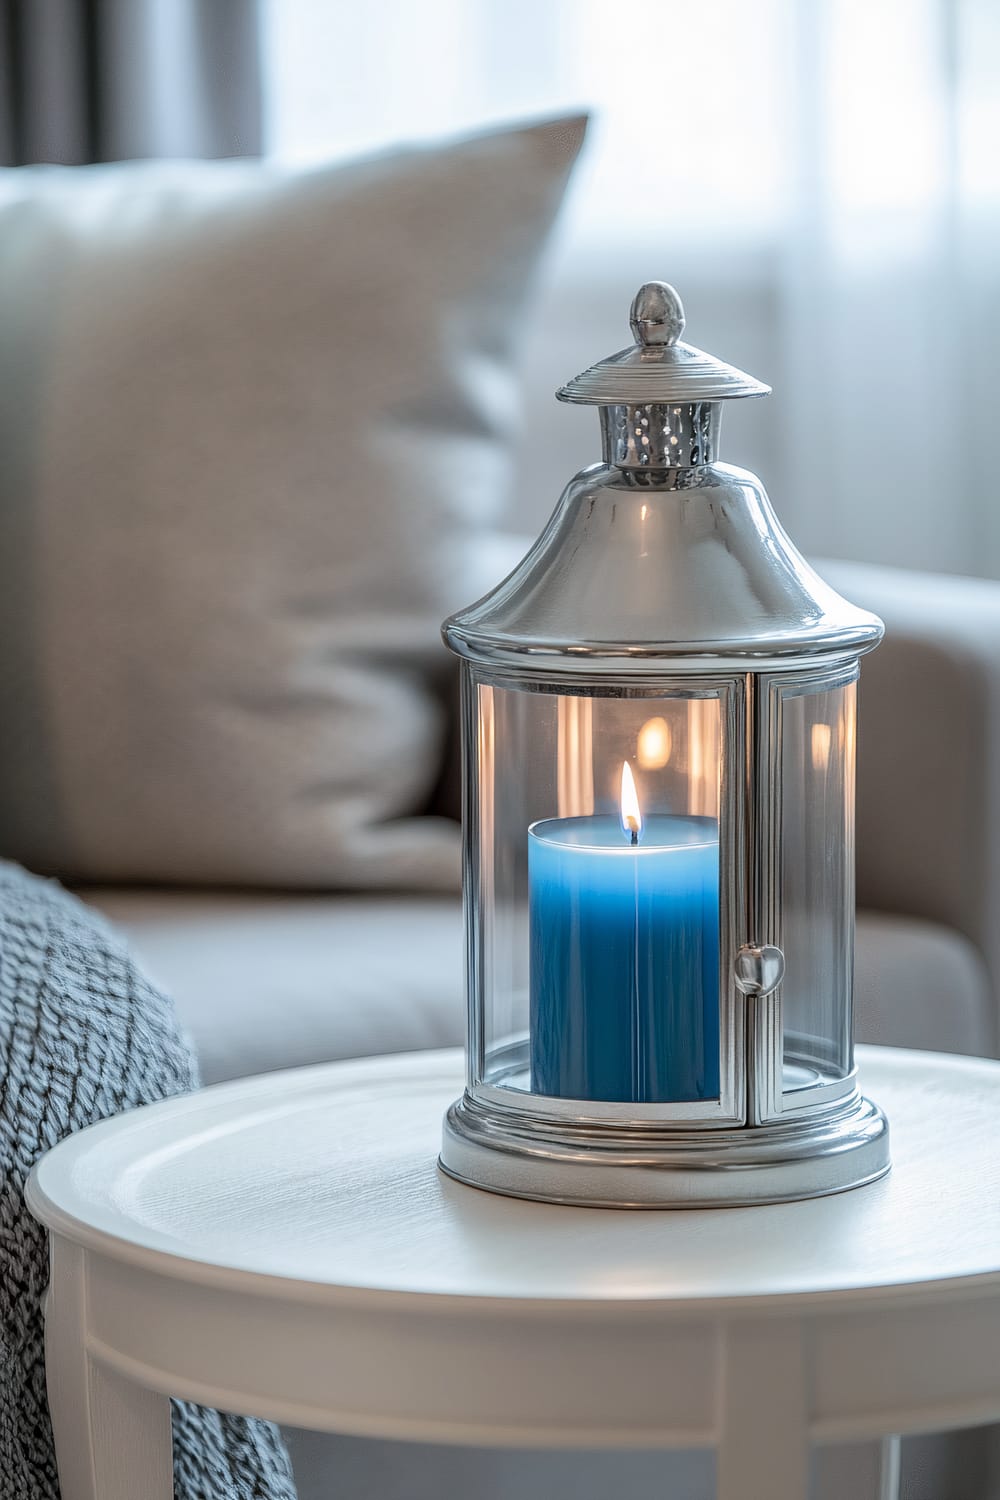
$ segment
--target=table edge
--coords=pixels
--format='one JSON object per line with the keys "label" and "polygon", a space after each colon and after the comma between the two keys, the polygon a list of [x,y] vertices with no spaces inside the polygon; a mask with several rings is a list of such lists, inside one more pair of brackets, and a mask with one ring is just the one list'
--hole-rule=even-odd
{"label": "table edge", "polygon": [[[940,1305],[1000,1289],[1000,1268],[953,1277],[818,1289],[726,1294],[685,1298],[599,1298],[517,1297],[371,1287],[334,1282],[318,1282],[267,1272],[247,1270],[140,1245],[97,1228],[66,1210],[41,1187],[39,1173],[52,1158],[78,1154],[98,1133],[122,1129],[122,1119],[149,1118],[151,1111],[181,1112],[206,1094],[254,1092],[268,1081],[276,1085],[291,1075],[303,1077],[332,1073],[345,1075],[420,1062],[428,1067],[461,1064],[462,1048],[448,1048],[369,1056],[271,1072],[214,1084],[112,1116],[69,1136],[48,1151],[34,1164],[23,1191],[30,1213],[54,1236],[109,1261],[171,1280],[239,1292],[249,1296],[347,1308],[442,1309],[481,1317],[492,1310],[499,1317],[516,1311],[535,1312],[544,1307],[547,1316],[578,1318],[583,1311],[599,1317],[686,1318],[723,1310],[748,1314],[773,1309],[776,1302],[793,1314],[806,1310],[843,1312],[877,1305]],[[869,1045],[857,1047],[861,1063],[876,1056],[879,1061],[943,1061],[955,1071],[988,1069],[1000,1074],[1000,1061],[967,1055]],[[723,1207],[698,1211],[725,1215]],[[850,1191],[865,1192],[868,1185]]]}

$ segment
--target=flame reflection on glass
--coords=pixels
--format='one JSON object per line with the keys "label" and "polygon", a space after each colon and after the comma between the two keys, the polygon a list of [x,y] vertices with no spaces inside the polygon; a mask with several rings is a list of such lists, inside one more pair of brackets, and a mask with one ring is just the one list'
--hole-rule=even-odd
{"label": "flame reflection on glass", "polygon": [[811,755],[813,767],[817,771],[822,771],[828,767],[830,760],[832,733],[832,726],[827,723],[817,722],[811,726]]}
{"label": "flame reflection on glass", "polygon": [[637,762],[642,769],[661,769],[667,765],[671,757],[673,736],[671,729],[665,718],[659,716],[648,719],[640,728],[637,738]]}

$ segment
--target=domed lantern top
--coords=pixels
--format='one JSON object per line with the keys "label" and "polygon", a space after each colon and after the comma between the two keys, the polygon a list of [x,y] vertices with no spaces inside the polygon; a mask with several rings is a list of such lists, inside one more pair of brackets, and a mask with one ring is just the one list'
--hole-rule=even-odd
{"label": "domed lantern top", "polygon": [[758,380],[684,342],[681,300],[665,282],[642,287],[630,309],[634,344],[568,381],[559,399],[598,406],[604,456],[569,482],[540,538],[506,580],[443,625],[446,642],[462,660],[468,1051],[467,1091],[447,1115],[440,1164],[456,1179],[494,1191],[566,1202],[650,1206],[769,1202],[843,1190],[878,1178],[889,1166],[886,1118],[860,1094],[853,1058],[853,821],[858,661],[882,637],[882,623],[825,585],[783,531],[757,478],[716,460],[722,401],[769,393]]}
{"label": "domed lantern top", "polygon": [[799,655],[870,650],[882,636],[879,619],[847,602],[815,573],[783,530],[759,481],[751,473],[716,462],[722,400],[768,395],[770,387],[680,340],[685,324],[680,298],[667,283],[650,282],[637,293],[630,312],[635,344],[589,368],[559,390],[558,399],[600,407],[604,459],[572,480],[544,533],[516,570],[484,599],[451,617],[443,629],[447,644],[462,657],[530,671],[643,675],[664,669],[702,671],[730,663],[782,666]]}
{"label": "domed lantern top", "polygon": [[558,399],[579,404],[638,405],[653,403],[689,403],[768,395],[771,389],[742,371],[680,340],[686,323],[681,300],[674,288],[663,282],[649,282],[640,289],[632,303],[629,320],[635,343],[593,366],[559,389]]}

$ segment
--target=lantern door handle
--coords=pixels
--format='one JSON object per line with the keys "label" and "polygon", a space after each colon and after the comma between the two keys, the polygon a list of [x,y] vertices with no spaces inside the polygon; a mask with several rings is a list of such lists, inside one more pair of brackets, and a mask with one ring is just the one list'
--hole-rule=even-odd
{"label": "lantern door handle", "polygon": [[744,944],[737,951],[733,966],[734,981],[738,989],[746,996],[766,996],[771,994],[781,982],[785,969],[785,961],[783,951],[777,946]]}

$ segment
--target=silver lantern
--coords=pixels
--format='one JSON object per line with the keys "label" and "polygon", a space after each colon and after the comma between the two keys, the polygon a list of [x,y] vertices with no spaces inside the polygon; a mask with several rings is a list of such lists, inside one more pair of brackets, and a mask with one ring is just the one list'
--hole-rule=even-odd
{"label": "silver lantern", "polygon": [[860,656],[880,642],[883,624],[827,587],[790,542],[755,476],[717,461],[722,401],[768,394],[768,386],[684,342],[682,304],[671,287],[654,281],[638,291],[630,315],[635,344],[583,372],[558,392],[560,400],[598,407],[604,457],[571,480],[540,538],[503,583],[444,624],[445,642],[462,659],[468,1035],[466,1092],[446,1116],[440,1164],[454,1179],[499,1193],[558,1202],[615,1206],[699,1206],[772,1202],[836,1192],[875,1180],[889,1169],[887,1119],[858,1089],[852,1033],[856,691]]}

